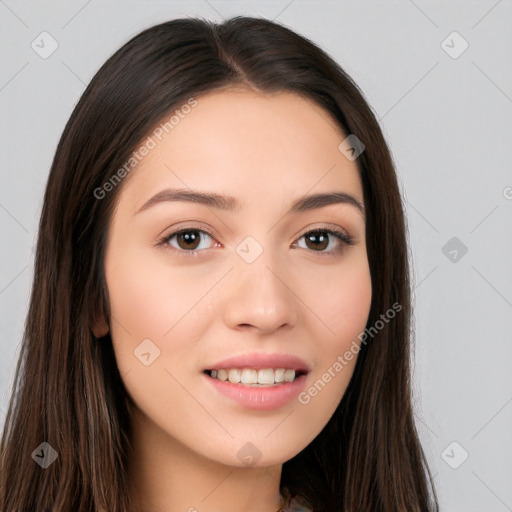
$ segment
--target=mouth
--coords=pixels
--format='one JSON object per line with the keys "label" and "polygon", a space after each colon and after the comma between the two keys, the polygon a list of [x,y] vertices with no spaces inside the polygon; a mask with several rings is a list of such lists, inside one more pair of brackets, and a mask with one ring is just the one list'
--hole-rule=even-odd
{"label": "mouth", "polygon": [[[306,386],[308,370],[304,369],[282,368],[246,368],[215,368],[203,370],[202,374],[205,381],[213,391],[225,397],[231,402],[247,410],[266,411],[279,410],[296,399]],[[217,407],[222,407],[221,403]]]}
{"label": "mouth", "polygon": [[205,381],[213,391],[227,398],[231,403],[235,403],[245,409],[264,411],[278,410],[292,402],[305,387],[307,383],[307,375],[313,370],[313,366],[305,360],[293,354],[253,352],[231,356],[226,359],[210,362],[202,372]]}
{"label": "mouth", "polygon": [[307,375],[308,371],[303,369],[283,368],[220,368],[218,369],[207,369],[202,372],[213,379],[249,387],[272,387],[281,386],[294,381],[303,375]]}

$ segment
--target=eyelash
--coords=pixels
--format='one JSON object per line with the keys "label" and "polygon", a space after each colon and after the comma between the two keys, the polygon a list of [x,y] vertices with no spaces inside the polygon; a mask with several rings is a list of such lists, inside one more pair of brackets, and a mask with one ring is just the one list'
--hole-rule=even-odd
{"label": "eyelash", "polygon": [[[204,252],[204,249],[200,250],[192,250],[188,251],[181,249],[177,249],[169,245],[169,241],[176,236],[186,232],[195,231],[206,234],[212,238],[216,238],[209,231],[191,226],[189,227],[182,228],[167,235],[157,241],[157,246],[162,246],[166,250],[171,250],[180,254],[180,256],[195,258],[200,257],[200,252]],[[344,245],[354,245],[354,240],[344,232],[336,229],[320,228],[315,228],[302,234],[298,240],[312,233],[326,233],[332,235],[342,243],[342,249],[326,251],[315,251],[311,250],[311,252],[317,253],[323,256],[332,256],[342,250]]]}

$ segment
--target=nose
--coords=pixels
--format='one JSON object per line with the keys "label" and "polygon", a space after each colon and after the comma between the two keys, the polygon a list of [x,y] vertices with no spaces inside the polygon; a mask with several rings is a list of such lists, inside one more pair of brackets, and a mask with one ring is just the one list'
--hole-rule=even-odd
{"label": "nose", "polygon": [[224,309],[224,320],[226,325],[234,329],[247,329],[252,328],[263,333],[270,333],[280,328],[290,328],[295,325],[298,317],[299,302],[293,290],[294,286],[289,272],[284,271],[274,260],[266,256],[270,251],[264,251],[255,262],[247,263],[242,260],[237,261],[231,274],[231,278],[227,286],[228,291],[225,296]]}

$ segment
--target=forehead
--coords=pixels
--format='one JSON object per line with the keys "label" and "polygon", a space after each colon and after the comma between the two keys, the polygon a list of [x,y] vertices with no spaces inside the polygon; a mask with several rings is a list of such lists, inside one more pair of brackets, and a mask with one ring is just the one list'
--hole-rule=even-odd
{"label": "forehead", "polygon": [[122,196],[138,207],[151,195],[166,187],[188,188],[229,194],[240,198],[244,204],[244,197],[269,199],[271,192],[280,202],[308,192],[321,192],[334,189],[346,191],[362,200],[362,191],[356,163],[347,159],[337,148],[346,136],[328,112],[310,99],[291,92],[264,94],[244,88],[224,91],[214,91],[196,98],[195,106],[169,113],[149,135],[150,148],[132,172]]}

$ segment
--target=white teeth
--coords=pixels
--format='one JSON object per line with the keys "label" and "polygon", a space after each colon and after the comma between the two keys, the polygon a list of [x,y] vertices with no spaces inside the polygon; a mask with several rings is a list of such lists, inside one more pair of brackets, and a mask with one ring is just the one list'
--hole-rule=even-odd
{"label": "white teeth", "polygon": [[228,380],[233,383],[239,383],[241,374],[240,370],[236,369],[230,369],[228,375]]}
{"label": "white teeth", "polygon": [[257,382],[260,384],[274,384],[275,380],[274,379],[274,370],[272,369],[259,369],[257,375]]}
{"label": "white teeth", "polygon": [[284,381],[287,382],[292,382],[295,378],[295,371],[293,370],[286,370],[284,373]]}
{"label": "white teeth", "polygon": [[278,383],[285,381],[284,380],[284,376],[285,370],[283,369],[276,369],[274,373],[275,382]]}
{"label": "white teeth", "polygon": [[281,368],[275,369],[269,368],[256,370],[250,368],[238,369],[232,368],[234,369],[225,369],[211,370],[211,377],[224,381],[228,381],[232,383],[240,383],[246,385],[260,386],[277,384],[285,382],[291,382],[295,380],[296,372],[292,369],[287,369]]}
{"label": "white teeth", "polygon": [[241,383],[246,384],[256,384],[258,381],[258,372],[254,369],[244,369],[241,373]]}

